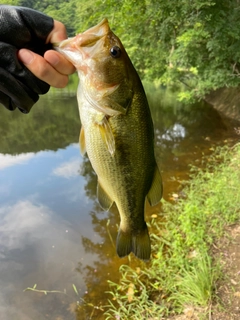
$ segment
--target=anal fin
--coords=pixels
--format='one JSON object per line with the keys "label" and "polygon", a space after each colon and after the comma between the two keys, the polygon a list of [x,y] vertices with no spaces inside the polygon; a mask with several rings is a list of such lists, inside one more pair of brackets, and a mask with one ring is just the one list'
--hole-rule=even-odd
{"label": "anal fin", "polygon": [[160,201],[162,197],[163,189],[162,184],[162,180],[160,172],[158,168],[157,164],[156,164],[154,172],[152,184],[150,189],[147,195],[147,198],[151,206],[153,206],[160,202]]}

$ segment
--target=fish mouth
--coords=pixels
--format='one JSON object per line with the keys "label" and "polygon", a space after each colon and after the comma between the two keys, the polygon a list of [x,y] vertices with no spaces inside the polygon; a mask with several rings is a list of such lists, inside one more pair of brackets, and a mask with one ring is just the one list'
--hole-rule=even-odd
{"label": "fish mouth", "polygon": [[69,38],[53,45],[56,50],[61,53],[65,56],[76,66],[78,60],[81,55],[81,60],[91,57],[97,52],[101,52],[101,48],[103,45],[103,41],[98,41],[105,37],[110,31],[108,21],[105,17],[99,24],[89,29],[84,32],[79,34],[75,37]]}
{"label": "fish mouth", "polygon": [[110,30],[109,26],[108,21],[105,17],[100,23],[93,27],[92,27],[81,34],[78,35],[76,41],[77,39],[77,44],[82,47],[84,47],[93,46],[98,40],[107,35]]}

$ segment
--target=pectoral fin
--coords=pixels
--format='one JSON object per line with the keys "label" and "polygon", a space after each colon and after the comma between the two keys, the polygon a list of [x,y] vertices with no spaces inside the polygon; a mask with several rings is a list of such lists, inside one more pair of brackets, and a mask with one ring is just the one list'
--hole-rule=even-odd
{"label": "pectoral fin", "polygon": [[126,114],[128,110],[128,105],[125,107],[127,108],[125,108],[115,101],[109,97],[108,97],[103,100],[105,101],[103,101],[106,107],[104,108],[107,110],[112,110],[113,113],[114,111],[117,115],[121,114],[126,115]]}
{"label": "pectoral fin", "polygon": [[80,149],[80,153],[81,151],[82,157],[86,152],[85,137],[85,135],[83,127],[81,127],[79,139]]}
{"label": "pectoral fin", "polygon": [[153,206],[160,202],[162,195],[163,188],[162,187],[162,180],[161,175],[157,166],[156,164],[155,168],[152,184],[150,189],[147,195],[147,198],[151,206]]}
{"label": "pectoral fin", "polygon": [[97,195],[100,206],[106,211],[108,211],[111,207],[114,201],[112,201],[112,200],[105,191],[102,187],[100,183],[98,181],[97,190]]}
{"label": "pectoral fin", "polygon": [[100,90],[98,90],[96,95],[96,92],[92,93],[91,90],[85,90],[84,93],[85,99],[88,101],[92,108],[93,108],[97,111],[99,111],[104,114],[110,116],[116,116],[122,113],[126,113],[124,109],[120,105],[109,98],[109,95],[113,93],[118,87],[119,86],[114,86],[112,87],[108,87],[104,89]]}
{"label": "pectoral fin", "polygon": [[112,130],[107,118],[105,116],[101,121],[96,124],[98,125],[101,136],[108,150],[113,157],[115,150],[115,141]]}

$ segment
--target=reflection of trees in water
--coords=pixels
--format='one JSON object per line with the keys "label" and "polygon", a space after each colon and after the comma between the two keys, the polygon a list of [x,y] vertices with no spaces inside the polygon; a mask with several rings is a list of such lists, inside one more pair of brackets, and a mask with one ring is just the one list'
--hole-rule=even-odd
{"label": "reflection of trees in water", "polygon": [[[215,142],[219,142],[224,136],[224,132],[226,132],[226,127],[219,113],[209,105],[203,102],[192,105],[182,105],[174,100],[172,95],[167,91],[161,91],[164,93],[162,99],[158,97],[158,102],[154,95],[150,96],[149,100],[155,128],[155,144],[156,148],[155,153],[160,166],[163,171],[171,171],[171,175],[175,170],[175,173],[179,171],[186,172],[189,163],[193,163],[197,159],[201,157],[202,152],[207,151]],[[163,105],[161,105],[161,101],[163,101]]]}
{"label": "reflection of trees in water", "polygon": [[151,106],[151,109],[154,123],[155,131],[155,136],[156,140],[163,143],[167,140],[170,145],[183,140],[188,140],[197,142],[201,140],[204,136],[212,136],[216,135],[216,133],[226,129],[218,112],[209,105],[204,103],[201,103],[191,106],[182,106],[176,110],[170,107],[163,107],[165,106],[158,107],[155,105]]}
{"label": "reflection of trees in water", "polygon": [[37,152],[43,150],[55,150],[66,147],[70,144],[78,141],[80,126],[79,114],[75,97],[69,97],[64,99],[63,97],[56,97],[51,99],[45,96],[44,95],[32,109],[30,113],[26,115],[23,114],[17,110],[11,112],[0,106],[0,134],[2,138],[0,141],[0,152],[11,154],[31,152]]}

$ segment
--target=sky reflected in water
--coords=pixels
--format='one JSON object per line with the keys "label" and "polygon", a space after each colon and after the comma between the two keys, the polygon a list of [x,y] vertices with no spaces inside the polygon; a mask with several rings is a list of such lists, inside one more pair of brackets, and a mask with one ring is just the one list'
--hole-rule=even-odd
{"label": "sky reflected in water", "polygon": [[[83,247],[81,237],[88,237],[91,233],[91,238],[96,242],[101,242],[101,238],[93,230],[90,217],[87,213],[93,208],[92,200],[86,197],[84,189],[85,179],[79,173],[82,159],[79,154],[78,144],[73,144],[64,149],[57,152],[49,151],[44,151],[14,155],[0,155],[0,234],[0,309],[1,319],[41,319],[32,300],[36,298],[31,292],[22,293],[24,289],[37,283],[40,288],[48,290],[63,290],[77,282],[78,290],[83,293],[87,290],[83,278],[74,270],[80,261],[84,265],[90,265],[97,257],[93,254],[88,254]],[[70,293],[74,296],[72,287]]]}

